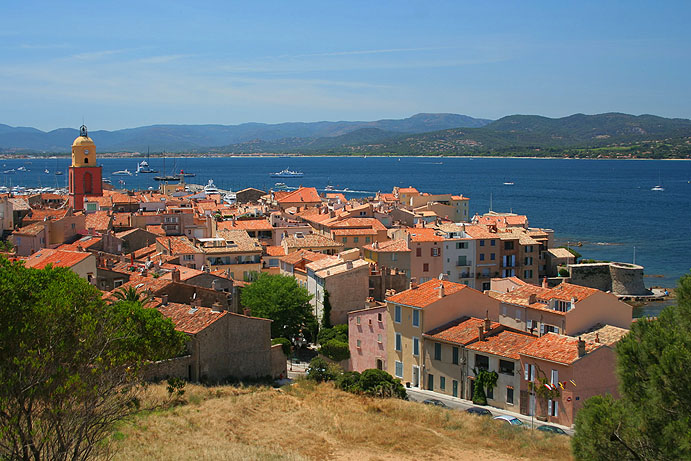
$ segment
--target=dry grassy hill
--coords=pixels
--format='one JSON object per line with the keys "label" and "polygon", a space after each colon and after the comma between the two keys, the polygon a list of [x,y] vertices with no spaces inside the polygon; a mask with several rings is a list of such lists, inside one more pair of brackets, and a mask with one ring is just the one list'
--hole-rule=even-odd
{"label": "dry grassy hill", "polygon": [[[226,460],[319,460],[323,459],[376,460],[450,459],[457,460],[571,459],[569,438],[515,429],[505,424],[455,411],[397,400],[380,400],[352,395],[335,389],[332,385],[301,381],[291,387],[277,389],[256,387],[252,388],[187,386],[184,404],[170,408],[144,413],[123,424],[112,437],[111,444],[116,460],[182,460],[203,459]],[[147,391],[144,402],[163,401],[166,397],[165,385],[155,385]]]}

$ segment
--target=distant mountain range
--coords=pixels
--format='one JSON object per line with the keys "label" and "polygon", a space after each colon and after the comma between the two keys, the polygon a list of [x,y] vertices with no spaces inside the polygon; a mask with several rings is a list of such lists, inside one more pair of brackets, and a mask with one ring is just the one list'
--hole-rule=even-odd
{"label": "distant mountain range", "polygon": [[[636,116],[618,113],[596,115],[577,114],[562,118],[552,118],[530,115],[512,115],[493,121],[455,114],[418,114],[406,119],[363,122],[326,122],[270,124],[250,123],[229,126],[219,125],[157,125],[123,130],[90,132],[100,152],[145,152],[149,147],[152,152],[236,153],[373,154],[409,155],[516,155],[546,156],[691,158],[691,119],[671,119],[649,115]],[[78,131],[73,129],[59,129],[47,133],[31,128],[15,128],[0,124],[0,152],[67,152]]]}

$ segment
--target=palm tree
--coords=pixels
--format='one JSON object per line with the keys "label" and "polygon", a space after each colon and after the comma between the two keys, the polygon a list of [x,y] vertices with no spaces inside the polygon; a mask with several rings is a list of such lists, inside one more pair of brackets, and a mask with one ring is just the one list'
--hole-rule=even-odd
{"label": "palm tree", "polygon": [[122,301],[136,303],[145,306],[153,300],[151,295],[143,291],[138,291],[136,287],[132,286],[128,286],[130,287],[120,289],[114,293],[114,302],[118,302]]}

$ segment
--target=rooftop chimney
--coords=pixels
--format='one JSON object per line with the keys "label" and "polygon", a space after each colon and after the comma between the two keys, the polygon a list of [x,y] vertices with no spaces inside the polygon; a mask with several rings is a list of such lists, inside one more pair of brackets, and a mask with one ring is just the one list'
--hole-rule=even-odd
{"label": "rooftop chimney", "polygon": [[485,335],[483,325],[479,325],[478,328],[478,333],[479,341],[484,341],[485,339]]}
{"label": "rooftop chimney", "polygon": [[578,354],[579,358],[585,356],[586,354],[586,345],[585,341],[580,338],[579,336],[577,346],[578,350]]}
{"label": "rooftop chimney", "polygon": [[176,268],[172,271],[171,275],[172,281],[175,282],[180,282],[180,271]]}
{"label": "rooftop chimney", "polygon": [[416,289],[418,285],[417,284],[417,279],[415,277],[411,277],[410,282],[410,289]]}
{"label": "rooftop chimney", "polygon": [[488,312],[487,310],[486,316],[484,320],[484,328],[485,332],[489,332],[491,328],[491,322],[489,318],[488,317]]}
{"label": "rooftop chimney", "polygon": [[547,277],[545,276],[543,279],[542,284],[542,288],[549,288],[548,285]]}
{"label": "rooftop chimney", "polygon": [[537,298],[535,293],[529,295],[528,302],[529,304],[533,304],[537,302]]}
{"label": "rooftop chimney", "polygon": [[221,312],[223,311],[223,307],[220,302],[217,301],[212,304],[212,309],[211,307],[212,312]]}
{"label": "rooftop chimney", "polygon": [[441,282],[440,281],[439,288],[439,297],[440,299],[444,297],[445,295],[444,284]]}
{"label": "rooftop chimney", "polygon": [[596,343],[600,343],[599,334],[599,332],[596,332],[595,337],[595,341]]}
{"label": "rooftop chimney", "polygon": [[162,304],[163,306],[167,306],[168,304],[168,294],[162,294],[161,298],[162,300]]}

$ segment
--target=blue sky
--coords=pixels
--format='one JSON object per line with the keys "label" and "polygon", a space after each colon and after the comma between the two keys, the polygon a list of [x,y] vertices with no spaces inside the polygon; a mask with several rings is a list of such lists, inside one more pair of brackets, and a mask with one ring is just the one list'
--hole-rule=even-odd
{"label": "blue sky", "polygon": [[492,119],[516,113],[561,117],[575,113],[625,112],[691,118],[691,30],[688,26],[691,2],[523,1],[318,1],[188,2],[142,0],[110,2],[38,1],[2,2],[0,17],[0,123],[16,126],[33,126],[44,130],[80,126],[83,117],[90,129],[115,129],[162,123],[188,124],[336,120],[369,120],[406,117],[421,112],[451,112]]}

